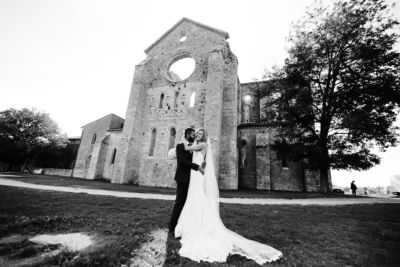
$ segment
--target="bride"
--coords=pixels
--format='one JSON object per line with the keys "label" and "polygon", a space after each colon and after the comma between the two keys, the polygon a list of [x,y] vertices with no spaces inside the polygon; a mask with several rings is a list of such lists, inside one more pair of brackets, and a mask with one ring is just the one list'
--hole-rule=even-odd
{"label": "bride", "polygon": [[281,252],[267,245],[247,239],[226,228],[221,220],[219,212],[219,191],[213,164],[211,146],[207,133],[202,127],[196,131],[196,145],[189,146],[184,142],[185,150],[193,151],[193,163],[201,165],[205,160],[206,164],[204,175],[196,171],[191,171],[190,181],[187,198],[175,229],[175,237],[181,237],[181,247],[179,254],[194,261],[221,262],[225,262],[229,254],[238,254],[254,261],[261,265],[267,262],[271,262],[277,260],[282,256]]}

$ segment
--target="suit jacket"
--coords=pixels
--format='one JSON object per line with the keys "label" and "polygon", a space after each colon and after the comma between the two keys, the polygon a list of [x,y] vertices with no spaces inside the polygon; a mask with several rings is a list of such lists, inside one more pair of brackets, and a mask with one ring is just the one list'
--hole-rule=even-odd
{"label": "suit jacket", "polygon": [[196,171],[199,169],[199,165],[192,163],[192,153],[189,152],[191,151],[185,151],[184,147],[185,146],[181,143],[176,146],[177,168],[175,176],[175,180],[178,182],[189,183],[190,179],[190,175],[191,169],[196,170]]}

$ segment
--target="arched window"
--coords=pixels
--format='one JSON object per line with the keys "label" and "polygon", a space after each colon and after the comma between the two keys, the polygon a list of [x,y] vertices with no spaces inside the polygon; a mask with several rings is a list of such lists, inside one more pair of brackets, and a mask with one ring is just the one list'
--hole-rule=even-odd
{"label": "arched window", "polygon": [[162,93],[160,97],[159,108],[162,109],[163,108],[164,94]]}
{"label": "arched window", "polygon": [[244,107],[244,111],[243,109],[244,114],[243,119],[244,117],[244,123],[250,122],[250,107],[252,100],[252,96],[247,94],[243,97]]}
{"label": "arched window", "polygon": [[155,127],[152,131],[150,144],[149,155],[149,156],[153,156],[154,154],[154,150],[156,138],[156,131]]}
{"label": "arched window", "polygon": [[175,144],[176,130],[175,128],[171,128],[170,133],[169,143],[168,147],[168,151],[173,148],[174,148]]}
{"label": "arched window", "polygon": [[283,155],[282,158],[282,168],[288,168],[288,165],[286,156]]}
{"label": "arched window", "polygon": [[175,94],[174,103],[174,107],[175,109],[178,105],[179,91],[176,91]]}
{"label": "arched window", "polygon": [[250,105],[252,100],[252,99],[251,95],[245,95],[243,98],[244,102],[246,105]]}
{"label": "arched window", "polygon": [[190,107],[193,108],[195,104],[196,91],[195,93],[194,91],[191,95],[190,100]]}
{"label": "arched window", "polygon": [[115,147],[112,154],[112,155],[110,164],[114,164],[115,160],[116,152],[117,151]]}
{"label": "arched window", "polygon": [[95,133],[92,138],[92,140],[91,144],[95,144],[97,136]]}
{"label": "arched window", "polygon": [[245,105],[244,108],[244,122],[246,123],[250,121],[250,109],[249,105]]}

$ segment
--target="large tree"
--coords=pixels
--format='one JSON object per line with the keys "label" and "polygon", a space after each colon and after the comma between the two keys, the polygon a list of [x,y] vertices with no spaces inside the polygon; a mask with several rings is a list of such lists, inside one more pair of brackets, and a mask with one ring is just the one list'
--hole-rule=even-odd
{"label": "large tree", "polygon": [[326,6],[314,6],[295,26],[289,38],[291,45],[283,67],[276,69],[268,75],[273,86],[260,92],[273,100],[267,104],[276,106],[276,112],[272,112],[270,107],[265,107],[267,119],[277,121],[280,138],[275,147],[283,153],[290,151],[294,159],[303,159],[310,167],[320,170],[321,192],[329,192],[331,186],[328,181],[329,168],[362,170],[367,169],[379,163],[379,157],[370,150],[376,146],[383,150],[396,144],[398,136],[397,129],[394,125],[400,104],[400,54],[395,48],[398,37],[398,28],[399,22],[390,15],[390,7],[382,0],[352,0],[347,1],[337,0]]}
{"label": "large tree", "polygon": [[50,117],[47,113],[39,111],[35,109],[27,109],[25,108],[20,110],[14,109],[10,109],[0,112],[0,161],[2,161],[12,165],[21,165],[25,167],[29,160],[34,160],[35,156],[44,149],[48,149],[61,147],[65,147],[68,141],[65,136],[61,134],[58,126]]}

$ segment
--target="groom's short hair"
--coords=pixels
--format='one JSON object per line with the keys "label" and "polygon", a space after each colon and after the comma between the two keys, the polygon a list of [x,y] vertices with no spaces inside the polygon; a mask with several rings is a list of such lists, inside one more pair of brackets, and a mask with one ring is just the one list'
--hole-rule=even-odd
{"label": "groom's short hair", "polygon": [[196,131],[192,128],[186,128],[184,132],[184,135],[186,139],[192,132],[194,132]]}

